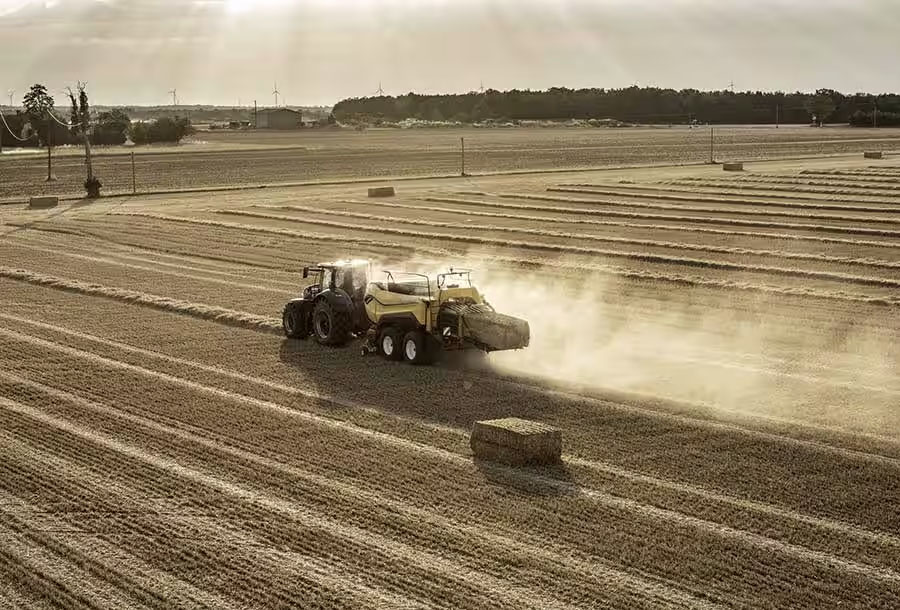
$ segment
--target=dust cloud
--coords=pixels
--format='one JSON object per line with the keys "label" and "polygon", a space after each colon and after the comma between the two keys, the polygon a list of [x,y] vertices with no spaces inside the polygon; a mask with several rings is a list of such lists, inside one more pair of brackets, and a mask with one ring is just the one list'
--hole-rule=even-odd
{"label": "dust cloud", "polygon": [[[486,267],[487,259],[468,266],[482,269],[472,278],[490,303],[500,312],[529,320],[532,338],[529,349],[491,354],[488,362],[498,373],[529,377],[575,389],[624,392],[642,397],[684,402],[705,408],[806,425],[851,429],[861,433],[896,437],[900,422],[900,378],[900,355],[896,345],[897,329],[890,311],[868,318],[851,303],[825,303],[829,315],[806,316],[801,302],[741,291],[698,289],[642,283],[591,273],[577,276],[531,271],[513,272]],[[824,302],[817,300],[812,305],[820,308]]]}

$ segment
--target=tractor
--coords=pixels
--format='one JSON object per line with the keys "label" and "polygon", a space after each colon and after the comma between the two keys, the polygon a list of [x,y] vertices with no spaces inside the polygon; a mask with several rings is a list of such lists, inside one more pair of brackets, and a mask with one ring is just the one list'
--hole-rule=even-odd
{"label": "tractor", "polygon": [[344,345],[354,336],[364,337],[362,354],[377,353],[390,360],[404,360],[413,364],[431,364],[445,351],[476,350],[487,352],[528,347],[531,332],[526,321],[495,312],[471,282],[471,271],[451,269],[432,278],[424,274],[386,272],[383,281],[370,281],[370,266],[367,261],[343,261],[304,268],[304,278],[315,277],[317,281],[304,290],[302,297],[288,302],[283,313],[284,333],[291,338],[304,338],[311,334],[323,345]]}

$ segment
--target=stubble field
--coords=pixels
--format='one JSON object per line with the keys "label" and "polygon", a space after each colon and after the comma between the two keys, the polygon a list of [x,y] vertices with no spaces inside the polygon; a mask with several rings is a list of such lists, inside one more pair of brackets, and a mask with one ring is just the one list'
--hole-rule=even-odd
{"label": "stubble field", "polygon": [[[736,178],[710,167],[399,182],[395,199],[367,200],[362,185],[111,198],[44,211],[0,207],[0,604],[13,607],[122,608],[896,608],[900,603],[900,376],[900,166],[833,159],[798,163],[760,163]],[[527,350],[416,368],[280,336],[280,306],[299,290],[301,265],[347,256],[372,258],[377,268],[432,270],[450,265],[474,266],[478,283],[498,310],[530,319],[534,342]],[[473,421],[509,415],[539,420],[564,430],[564,466],[550,469],[513,469],[472,459],[467,436]]]}
{"label": "stubble field", "polygon": [[[553,128],[493,129],[374,129],[363,132],[344,130],[200,132],[192,141],[179,146],[135,147],[134,181],[138,192],[228,186],[240,186],[380,177],[458,175],[461,170],[460,138],[465,138],[467,173],[479,174],[495,172],[640,165],[698,163],[708,161],[710,154],[710,130],[678,126],[670,128],[600,129]],[[714,155],[717,159],[736,160],[774,159],[830,154],[843,154],[870,150],[896,150],[900,145],[900,129],[816,128],[802,126],[760,127],[715,127]],[[58,180],[47,183],[46,154],[11,154],[0,157],[0,200],[21,200],[35,194],[81,195],[85,172],[82,153],[76,148],[57,149],[52,172]],[[97,148],[93,167],[107,194],[132,192],[131,148]]]}

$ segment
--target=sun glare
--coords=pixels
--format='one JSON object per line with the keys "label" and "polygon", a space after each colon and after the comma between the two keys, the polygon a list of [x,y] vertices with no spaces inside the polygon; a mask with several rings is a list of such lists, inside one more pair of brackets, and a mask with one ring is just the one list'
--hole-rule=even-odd
{"label": "sun glare", "polygon": [[229,14],[243,14],[255,10],[289,5],[292,0],[226,0],[226,9]]}

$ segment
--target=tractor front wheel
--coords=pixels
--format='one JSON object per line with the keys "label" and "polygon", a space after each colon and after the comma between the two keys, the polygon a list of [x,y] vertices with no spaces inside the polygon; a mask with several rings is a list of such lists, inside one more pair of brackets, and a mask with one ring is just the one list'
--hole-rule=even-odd
{"label": "tractor front wheel", "polygon": [[417,330],[408,332],[403,339],[403,358],[408,362],[415,365],[426,365],[432,363],[434,355],[426,335],[422,332]]}
{"label": "tractor front wheel", "polygon": [[312,317],[313,329],[317,342],[323,345],[338,346],[343,345],[349,340],[351,332],[351,323],[350,316],[346,313],[335,311],[331,304],[324,300],[320,300],[315,306]]}
{"label": "tractor front wheel", "polygon": [[283,314],[283,329],[286,336],[293,339],[305,339],[309,333],[306,322],[298,309],[293,307],[285,307]]}

